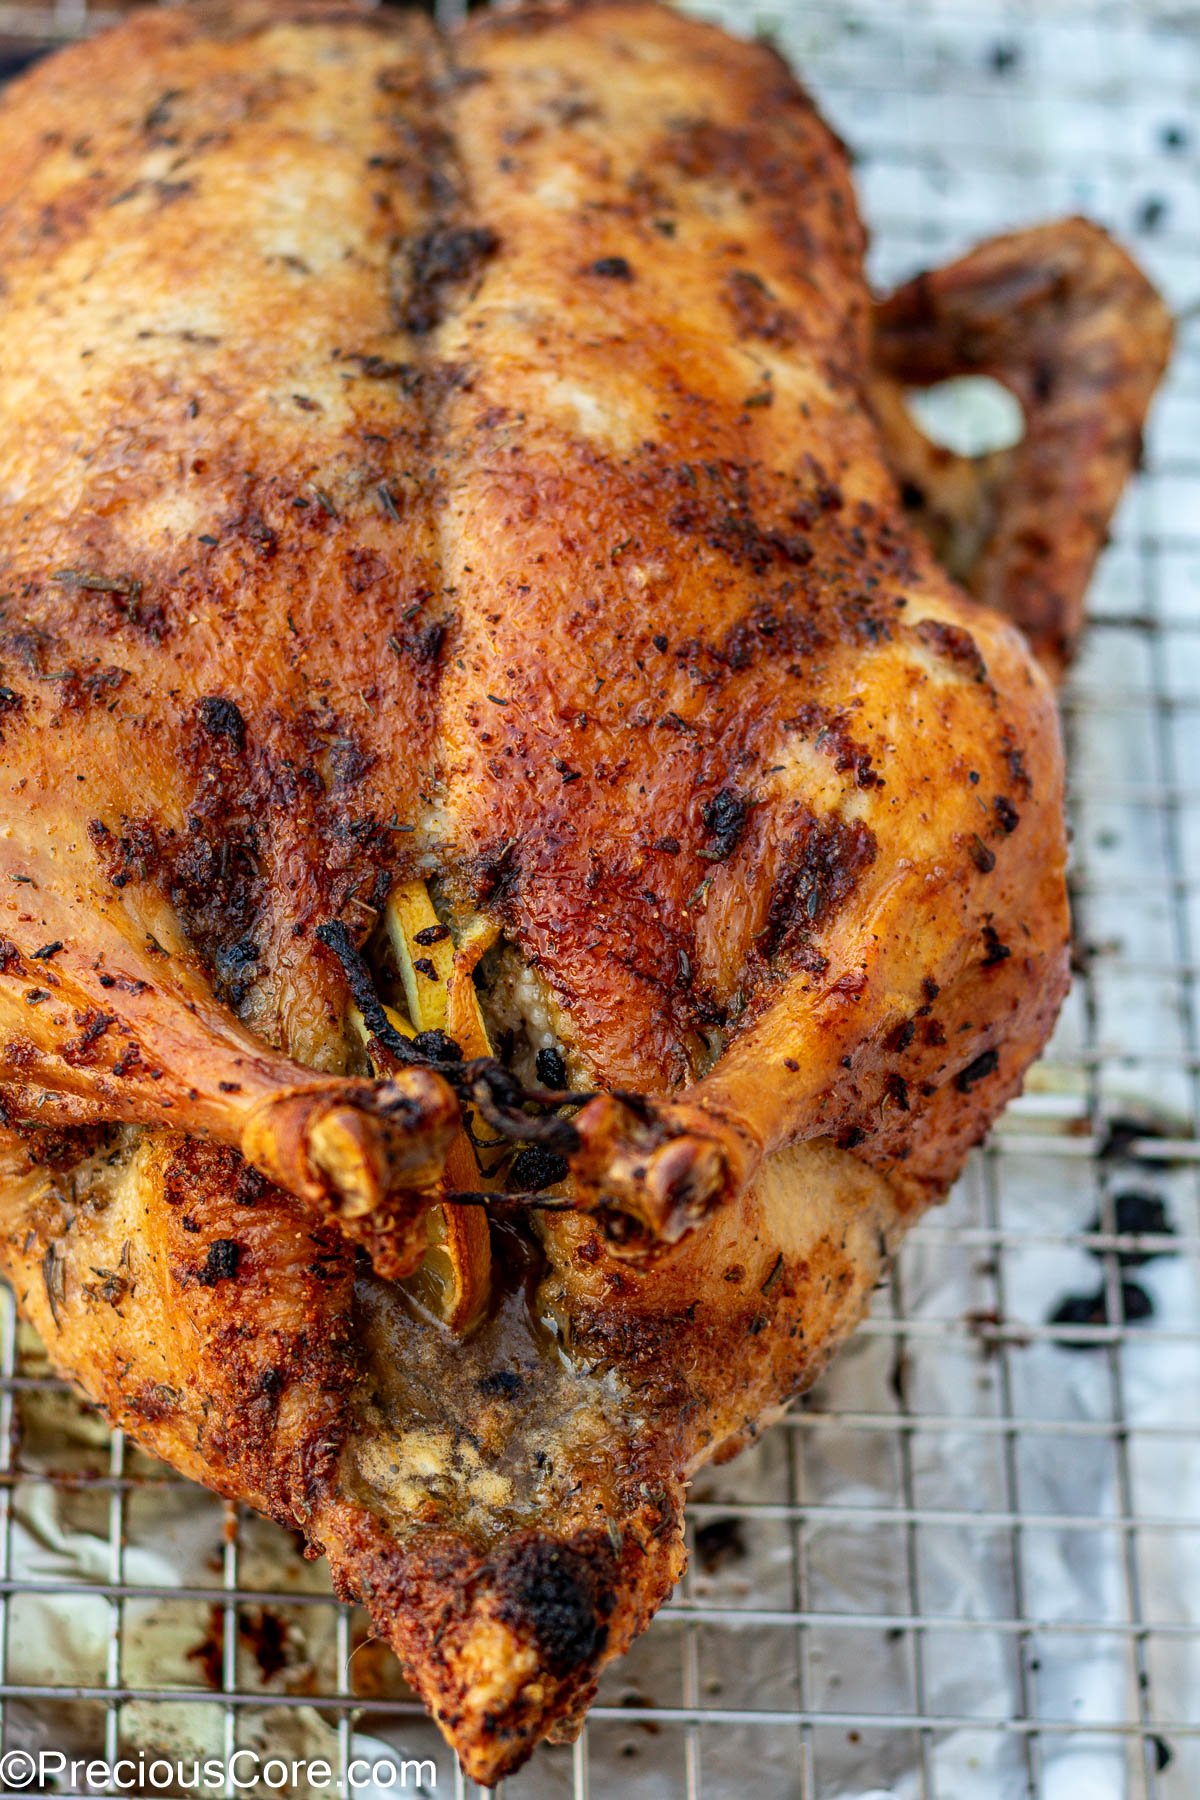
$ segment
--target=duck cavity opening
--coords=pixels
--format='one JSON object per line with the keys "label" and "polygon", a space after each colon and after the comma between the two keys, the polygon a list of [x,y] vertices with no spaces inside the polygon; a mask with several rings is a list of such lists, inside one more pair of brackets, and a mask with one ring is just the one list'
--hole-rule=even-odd
{"label": "duck cavity opening", "polygon": [[445,1158],[445,1200],[429,1208],[426,1218],[427,1246],[419,1268],[402,1283],[414,1303],[460,1336],[474,1331],[502,1293],[512,1288],[510,1264],[518,1239],[522,1264],[537,1243],[533,1220],[520,1214],[570,1206],[568,1156],[579,1143],[568,1114],[588,1096],[569,1087],[569,1060],[550,1025],[545,993],[514,946],[502,941],[498,925],[481,915],[453,920],[421,879],[394,886],[363,955],[342,926],[322,927],[322,938],[343,964],[352,996],[348,1019],[361,1072],[385,1076],[416,1061],[435,1068],[453,1086],[462,1107],[462,1127]]}

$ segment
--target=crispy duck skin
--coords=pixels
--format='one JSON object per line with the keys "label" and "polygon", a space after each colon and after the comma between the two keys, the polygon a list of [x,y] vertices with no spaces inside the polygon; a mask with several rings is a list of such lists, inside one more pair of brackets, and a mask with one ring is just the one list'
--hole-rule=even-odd
{"label": "crispy duck skin", "polygon": [[902,1202],[885,1179],[829,1144],[785,1152],[705,1229],[639,1276],[611,1254],[592,1220],[575,1213],[556,1218],[539,1245],[519,1244],[518,1275],[465,1343],[419,1315],[398,1285],[362,1273],[336,1227],[312,1217],[223,1146],[128,1128],[98,1144],[0,1142],[6,1197],[0,1253],[20,1304],[57,1362],[115,1422],[182,1472],[293,1527],[328,1558],[339,1593],[362,1600],[472,1777],[487,1784],[514,1770],[545,1735],[569,1733],[594,1694],[598,1671],[647,1624],[682,1572],[685,1483],[703,1462],[734,1453],[815,1376],[862,1314],[906,1220]]}
{"label": "crispy duck skin", "polygon": [[[1083,592],[1171,342],[1166,310],[1119,248],[1079,220],[999,240],[872,307],[846,154],[776,55],[642,0],[483,13],[445,40],[422,17],[287,2],[151,11],[38,67],[0,102],[0,588],[0,1078],[4,1269],[59,1366],[142,1442],[191,1476],[299,1528],[370,1611],[473,1777],[492,1782],[581,1719],[601,1669],[645,1624],[682,1568],[682,1497],[697,1466],[735,1450],[813,1379],[862,1312],[904,1227],[947,1188],[1046,1040],[1068,978],[1061,750],[1050,680],[1077,634]],[[964,369],[997,375],[1023,400],[1029,429],[1017,451],[968,466],[920,440],[901,391]],[[585,1102],[571,1120],[479,1051],[516,1040],[505,982],[534,1006]],[[490,1238],[449,1198],[476,1177],[460,1119],[477,1141]],[[564,1211],[522,1212],[496,1189],[544,1186],[553,1167]],[[419,1281],[437,1252],[455,1299],[437,1318]]]}

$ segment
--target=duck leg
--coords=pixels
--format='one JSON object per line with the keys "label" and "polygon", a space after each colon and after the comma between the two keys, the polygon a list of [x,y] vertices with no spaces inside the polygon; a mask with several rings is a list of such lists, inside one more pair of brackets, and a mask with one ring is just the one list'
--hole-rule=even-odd
{"label": "duck leg", "polygon": [[[397,1200],[435,1183],[459,1116],[454,1096],[436,1073],[417,1067],[398,1070],[385,1082],[309,1069],[247,1030],[215,996],[203,969],[163,896],[149,884],[117,890],[99,879],[80,897],[81,866],[65,881],[64,860],[53,855],[53,820],[43,815],[42,827],[0,842],[0,1096],[8,1118],[59,1126],[119,1122],[165,1126],[235,1148],[272,1180],[352,1227],[369,1214],[398,1226]],[[399,1211],[419,1215],[425,1203],[406,1200]]]}

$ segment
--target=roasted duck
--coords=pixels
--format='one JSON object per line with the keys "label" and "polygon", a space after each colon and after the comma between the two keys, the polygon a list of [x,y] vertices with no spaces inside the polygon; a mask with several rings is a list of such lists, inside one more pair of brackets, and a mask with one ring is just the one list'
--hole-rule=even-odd
{"label": "roasted duck", "polygon": [[[944,1192],[1047,1038],[1068,976],[1061,753],[1051,686],[1170,344],[1165,309],[1120,249],[1079,220],[999,240],[871,307],[847,156],[776,55],[642,0],[483,13],[448,39],[420,17],[296,3],[151,10],[17,81],[0,108],[0,664],[0,1020],[5,1270],[58,1365],[138,1440],[199,1481],[298,1527],[368,1608],[473,1777],[492,1782],[583,1716],[600,1668],[644,1626],[680,1572],[685,1484],[704,1460],[729,1455],[810,1382],[861,1314],[905,1226]],[[1005,380],[1026,407],[1022,445],[975,464],[951,458],[915,433],[903,389],[968,370]]]}

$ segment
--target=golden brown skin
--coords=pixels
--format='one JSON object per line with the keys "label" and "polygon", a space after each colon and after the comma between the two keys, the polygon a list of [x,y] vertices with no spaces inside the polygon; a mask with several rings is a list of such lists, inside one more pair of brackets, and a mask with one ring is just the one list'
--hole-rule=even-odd
{"label": "golden brown skin", "polygon": [[0,1145],[6,1199],[0,1253],[22,1309],[41,1332],[51,1356],[113,1420],[184,1473],[297,1529],[328,1558],[339,1593],[361,1599],[473,1778],[490,1783],[519,1765],[543,1736],[583,1717],[601,1667],[643,1629],[682,1571],[684,1485],[701,1463],[735,1452],[817,1374],[862,1313],[905,1221],[886,1182],[846,1153],[821,1144],[786,1153],[738,1200],[646,1277],[611,1256],[591,1220],[568,1214],[537,1247],[498,1230],[496,1251],[509,1254],[510,1278],[484,1325],[464,1344],[418,1314],[399,1286],[360,1273],[335,1228],[315,1221],[226,1149],[166,1134],[128,1131],[92,1146],[41,1143],[34,1154],[12,1133]]}
{"label": "golden brown skin", "polygon": [[[479,16],[447,44],[421,19],[316,6],[155,11],[43,65],[0,106],[0,560],[0,1091],[9,1128],[3,1262],[56,1359],[110,1415],[187,1473],[300,1527],[371,1610],[473,1776],[493,1781],[582,1714],[602,1665],[645,1623],[681,1569],[684,1483],[804,1387],[859,1316],[903,1226],[947,1187],[1046,1039],[1067,980],[1061,751],[1049,685],[1015,627],[959,591],[905,515],[893,473],[917,455],[893,386],[965,365],[1003,374],[1030,402],[1029,452],[955,494],[977,588],[1064,643],[1169,337],[1160,303],[1108,241],[1082,232],[985,250],[871,315],[846,156],[776,56],[640,0]],[[568,1212],[514,1230],[497,1204],[491,1313],[463,1345],[353,1255],[355,1240],[409,1268],[458,1118],[454,1066],[402,1066],[373,1083],[347,1023],[351,990],[328,928],[364,943],[394,882],[430,877],[455,931],[490,920],[532,969],[577,1084],[602,1090],[577,1116]],[[1024,519],[1055,442],[1073,446],[1056,555],[1032,550]],[[1027,332],[1005,326],[1016,269],[1061,255],[1061,283]],[[1064,375],[1059,397],[1028,372],[1031,354]]]}

